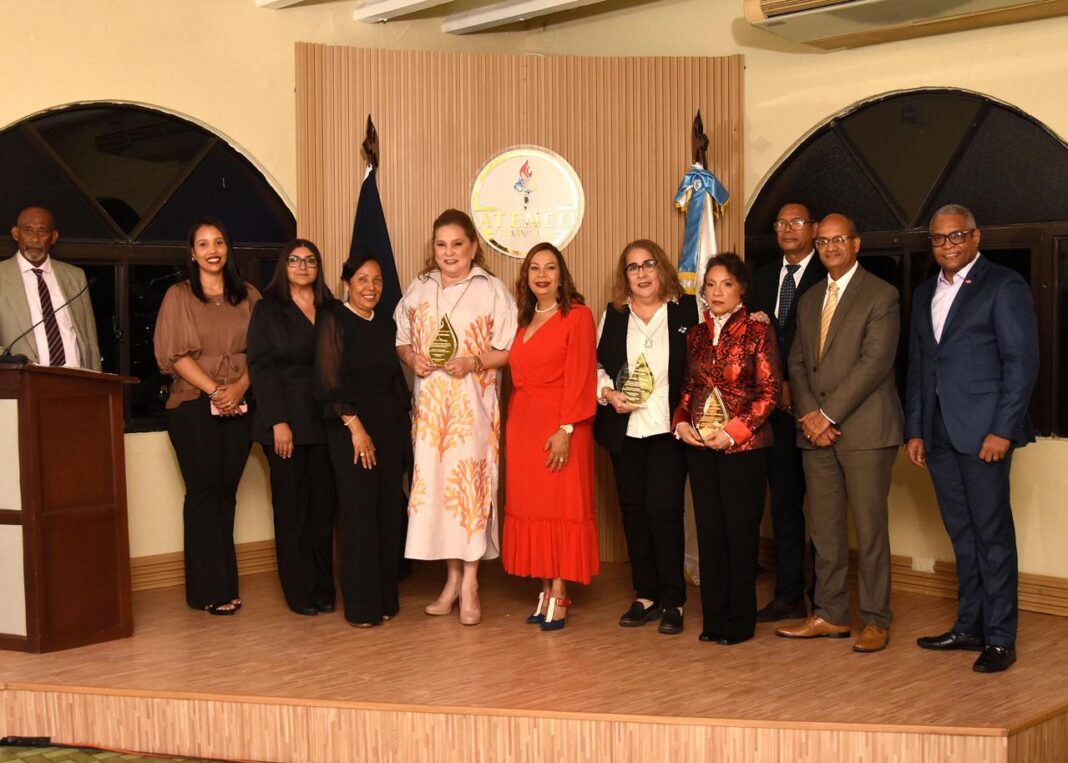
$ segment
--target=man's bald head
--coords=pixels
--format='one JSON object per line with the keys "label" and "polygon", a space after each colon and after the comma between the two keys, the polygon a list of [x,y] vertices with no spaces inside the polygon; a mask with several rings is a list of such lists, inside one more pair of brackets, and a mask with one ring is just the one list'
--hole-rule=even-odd
{"label": "man's bald head", "polygon": [[24,209],[19,213],[16,224],[12,229],[12,237],[18,243],[19,249],[23,257],[32,264],[38,265],[44,262],[49,255],[51,248],[58,239],[59,235],[55,228],[54,218],[47,209],[37,206],[32,206]]}

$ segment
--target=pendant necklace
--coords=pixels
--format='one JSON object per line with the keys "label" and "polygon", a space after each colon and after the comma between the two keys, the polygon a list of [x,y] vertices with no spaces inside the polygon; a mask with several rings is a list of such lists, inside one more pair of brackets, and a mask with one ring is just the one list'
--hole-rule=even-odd
{"label": "pendant necklace", "polygon": [[659,330],[659,324],[647,333],[641,326],[642,321],[636,317],[636,316],[632,308],[630,314],[631,323],[635,326],[641,335],[645,338],[644,347],[648,349],[653,347],[654,343],[652,336],[654,334]]}

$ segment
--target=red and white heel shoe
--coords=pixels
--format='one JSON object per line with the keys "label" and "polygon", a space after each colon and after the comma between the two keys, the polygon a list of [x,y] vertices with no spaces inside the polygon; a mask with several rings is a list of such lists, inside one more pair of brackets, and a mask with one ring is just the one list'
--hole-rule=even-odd
{"label": "red and white heel shoe", "polygon": [[568,598],[554,597],[550,596],[548,599],[548,605],[544,620],[540,625],[541,630],[546,631],[562,630],[566,625],[566,614],[558,619],[555,617],[558,608],[566,608],[572,605],[572,600]]}

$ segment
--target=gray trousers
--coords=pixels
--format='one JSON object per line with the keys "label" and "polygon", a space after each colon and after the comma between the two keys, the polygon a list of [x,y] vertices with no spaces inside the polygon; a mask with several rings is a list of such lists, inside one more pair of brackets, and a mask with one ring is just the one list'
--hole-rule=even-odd
{"label": "gray trousers", "polygon": [[888,498],[892,470],[898,450],[898,446],[864,450],[837,450],[834,446],[803,451],[803,463],[808,493],[806,516],[815,553],[816,588],[814,613],[832,624],[850,625],[848,580],[849,546],[847,507],[852,511],[858,546],[859,597],[859,617],[865,624],[872,623],[888,629],[892,620],[890,605],[890,553],[888,533]]}

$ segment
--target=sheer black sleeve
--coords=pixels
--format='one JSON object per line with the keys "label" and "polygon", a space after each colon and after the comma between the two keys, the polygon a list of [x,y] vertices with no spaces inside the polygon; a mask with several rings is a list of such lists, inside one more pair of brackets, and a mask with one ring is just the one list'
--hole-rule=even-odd
{"label": "sheer black sleeve", "polygon": [[345,359],[344,355],[345,339],[344,327],[335,309],[323,308],[317,317],[315,336],[315,361],[313,387],[313,395],[322,405],[324,418],[329,419],[359,415],[352,392],[345,387]]}

